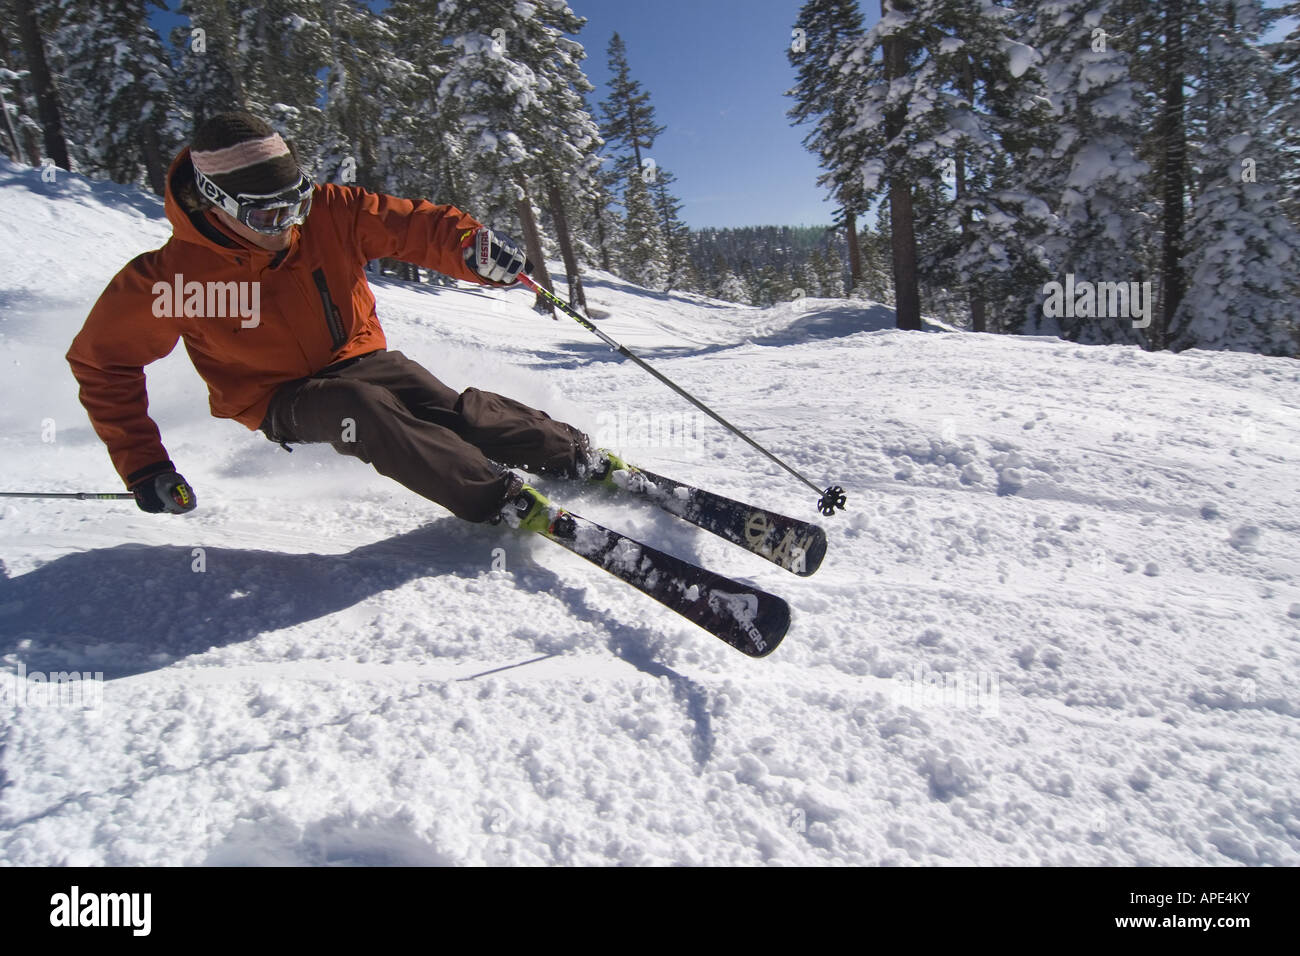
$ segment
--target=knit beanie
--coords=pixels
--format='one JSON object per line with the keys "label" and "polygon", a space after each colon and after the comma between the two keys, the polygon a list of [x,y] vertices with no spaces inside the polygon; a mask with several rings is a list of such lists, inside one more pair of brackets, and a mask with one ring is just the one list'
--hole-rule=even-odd
{"label": "knit beanie", "polygon": [[298,183],[301,173],[289,146],[266,122],[247,112],[236,111],[217,114],[204,122],[192,139],[190,156],[194,167],[221,189],[234,198],[242,194],[269,195],[286,189]]}

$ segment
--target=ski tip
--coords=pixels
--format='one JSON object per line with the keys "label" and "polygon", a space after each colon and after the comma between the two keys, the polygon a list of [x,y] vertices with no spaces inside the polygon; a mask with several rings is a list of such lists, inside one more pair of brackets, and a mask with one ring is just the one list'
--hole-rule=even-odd
{"label": "ski tip", "polygon": [[819,526],[814,525],[804,545],[803,551],[788,569],[800,576],[806,577],[815,573],[820,567],[826,555],[828,544],[825,531]]}
{"label": "ski tip", "polygon": [[753,624],[753,629],[746,636],[746,644],[737,648],[752,658],[762,658],[771,654],[783,642],[791,621],[791,611],[788,604],[782,599],[769,596],[770,600],[766,602],[759,615]]}

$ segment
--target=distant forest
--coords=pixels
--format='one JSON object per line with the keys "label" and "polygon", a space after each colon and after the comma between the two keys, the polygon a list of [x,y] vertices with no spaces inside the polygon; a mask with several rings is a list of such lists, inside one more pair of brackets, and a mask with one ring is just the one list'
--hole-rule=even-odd
{"label": "distant forest", "polygon": [[[830,226],[766,226],[717,229],[713,228],[691,230],[688,243],[685,283],[687,289],[726,300],[760,306],[807,297],[845,297],[850,287],[848,241],[843,229]],[[864,274],[858,292],[880,301],[890,300],[889,247],[873,233],[859,234],[858,238],[863,257]]]}

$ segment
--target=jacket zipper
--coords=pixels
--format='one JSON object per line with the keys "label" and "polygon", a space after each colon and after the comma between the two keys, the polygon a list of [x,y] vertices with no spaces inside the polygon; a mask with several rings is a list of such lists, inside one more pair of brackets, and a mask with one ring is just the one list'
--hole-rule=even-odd
{"label": "jacket zipper", "polygon": [[347,340],[340,314],[331,297],[323,269],[319,268],[313,271],[312,276],[321,299],[322,306],[330,333],[333,347],[335,351],[341,348]]}

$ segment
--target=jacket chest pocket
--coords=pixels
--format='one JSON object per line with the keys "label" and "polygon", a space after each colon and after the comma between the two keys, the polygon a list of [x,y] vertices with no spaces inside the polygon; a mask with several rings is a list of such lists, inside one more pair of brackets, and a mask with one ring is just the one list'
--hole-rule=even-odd
{"label": "jacket chest pocket", "polygon": [[333,350],[338,351],[348,340],[343,318],[331,295],[323,268],[318,268],[312,272],[312,280],[319,297],[320,304],[330,337]]}

